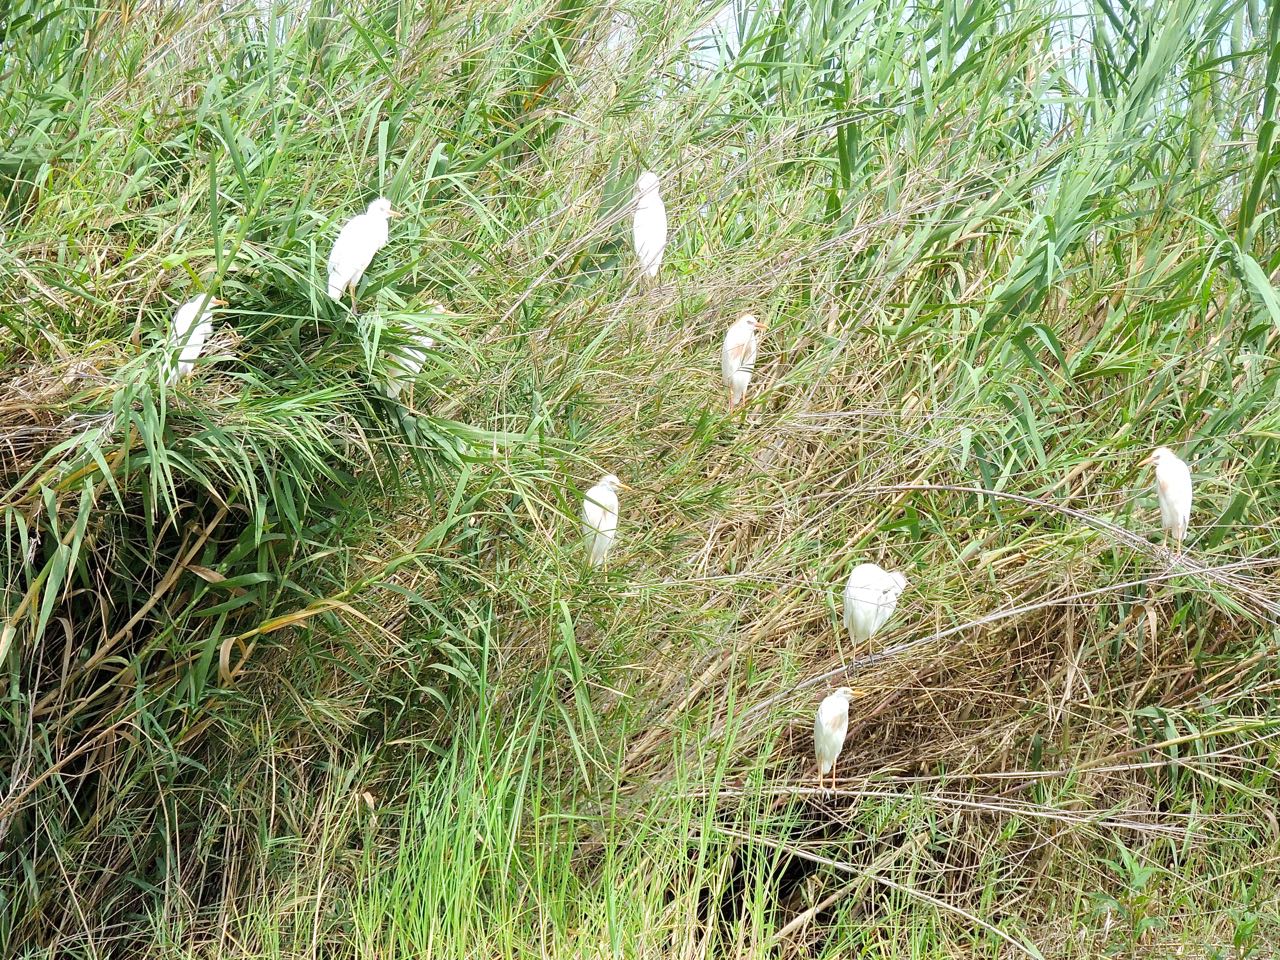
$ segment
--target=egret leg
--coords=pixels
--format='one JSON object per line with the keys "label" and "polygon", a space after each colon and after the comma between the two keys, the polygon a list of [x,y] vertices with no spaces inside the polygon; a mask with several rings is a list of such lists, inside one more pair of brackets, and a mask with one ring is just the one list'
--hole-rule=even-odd
{"label": "egret leg", "polygon": [[351,297],[352,307],[353,314],[356,310],[357,297],[356,292],[356,284],[354,280],[348,283],[348,287]]}

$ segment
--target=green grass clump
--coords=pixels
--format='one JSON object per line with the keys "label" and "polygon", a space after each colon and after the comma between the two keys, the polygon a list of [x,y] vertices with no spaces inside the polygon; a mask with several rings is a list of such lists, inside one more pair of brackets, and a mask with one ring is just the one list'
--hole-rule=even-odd
{"label": "green grass clump", "polygon": [[[1260,0],[1175,0],[1154,4],[732,2],[173,3],[12,0],[0,15],[0,469],[5,477],[0,780],[0,943],[18,957],[571,956],[1258,956],[1280,937],[1277,903],[1277,490],[1280,16]],[[340,224],[380,194],[406,212],[366,275],[355,312],[324,297],[324,259]],[[867,649],[852,648],[838,618],[842,579],[862,559],[904,571],[911,584],[887,630]],[[1151,477],[1138,462],[1161,443],[1191,462],[1197,492],[1186,556],[1162,553]],[[173,307],[207,290],[230,302],[194,375],[167,389],[158,375]],[[641,168],[659,173],[672,233],[658,284],[641,282],[631,255],[627,200]],[[605,471],[630,484],[608,568],[587,570],[577,537],[580,495]],[[717,360],[723,329],[748,310],[769,322],[745,413],[727,415]],[[819,790],[810,764],[812,713],[824,692],[857,687],[839,791]],[[412,389],[390,402],[381,385],[420,335],[437,341]]]}

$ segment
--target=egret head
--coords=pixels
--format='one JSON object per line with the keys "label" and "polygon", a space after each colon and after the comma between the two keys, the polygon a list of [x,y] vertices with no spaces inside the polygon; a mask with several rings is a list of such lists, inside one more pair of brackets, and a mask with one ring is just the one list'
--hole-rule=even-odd
{"label": "egret head", "polygon": [[752,314],[745,314],[740,317],[738,322],[745,324],[757,333],[764,333],[767,329],[767,324],[760,320]]}
{"label": "egret head", "polygon": [[222,301],[210,298],[208,294],[201,293],[180,304],[176,310],[175,317],[180,318],[185,317],[189,321],[213,307],[222,303]]}
{"label": "egret head", "polygon": [[855,691],[851,688],[847,687],[841,687],[834,691],[834,695],[844,698],[847,701],[851,700],[855,695]]}
{"label": "egret head", "polygon": [[659,187],[659,181],[657,176],[653,173],[649,171],[642,171],[637,180],[635,186],[635,195],[638,200],[650,194],[656,195]]}
{"label": "egret head", "polygon": [[600,485],[615,492],[622,490],[630,489],[618,477],[612,474],[607,474],[599,481]]}
{"label": "egret head", "polygon": [[895,571],[890,574],[890,578],[896,586],[893,591],[895,595],[900,595],[907,588],[908,582],[902,573]]}
{"label": "egret head", "polygon": [[1173,462],[1179,458],[1168,447],[1162,446],[1154,450],[1150,455],[1142,464],[1152,466],[1158,469],[1164,464]]}
{"label": "egret head", "polygon": [[378,197],[369,204],[367,210],[368,214],[384,218],[399,216],[397,212],[393,210],[391,203],[386,197]]}

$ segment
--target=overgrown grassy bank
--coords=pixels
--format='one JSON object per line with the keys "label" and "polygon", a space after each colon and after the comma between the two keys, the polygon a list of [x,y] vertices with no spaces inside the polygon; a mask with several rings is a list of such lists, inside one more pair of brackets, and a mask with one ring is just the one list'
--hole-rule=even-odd
{"label": "overgrown grassy bank", "polygon": [[[5,552],[0,797],[0,943],[22,957],[1044,956],[1265,956],[1280,935],[1277,895],[1277,441],[1277,99],[1280,95],[1280,16],[1259,0],[1055,6],[1039,2],[774,4],[314,1],[265,20],[260,5],[15,0],[0,10],[0,336]],[[356,313],[323,297],[324,260],[339,224],[381,193],[407,212],[367,274]],[[841,582],[861,559],[904,571],[911,587],[872,649],[853,649],[838,621]],[[167,390],[156,374],[172,307],[207,289],[230,301],[195,376]],[[1138,461],[1163,442],[1191,462],[1197,487],[1187,552],[1175,562],[1162,550],[1151,478]],[[640,283],[630,252],[626,202],[639,169],[659,173],[673,233],[658,285]],[[585,570],[576,520],[582,492],[604,471],[630,483],[609,568]],[[745,414],[726,415],[717,359],[724,328],[745,310],[770,321]],[[823,693],[857,687],[839,791],[818,790],[810,760],[813,710]],[[413,390],[391,404],[379,387],[397,351],[423,331],[439,341]]]}

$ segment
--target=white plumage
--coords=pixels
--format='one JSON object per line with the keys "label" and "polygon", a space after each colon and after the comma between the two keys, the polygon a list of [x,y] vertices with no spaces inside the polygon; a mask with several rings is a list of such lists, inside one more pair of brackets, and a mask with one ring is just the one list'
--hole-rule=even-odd
{"label": "white plumage", "polygon": [[[384,392],[391,399],[396,400],[404,388],[413,383],[421,372],[426,360],[427,354],[435,345],[435,338],[420,332],[415,332],[410,337],[411,344],[403,347],[388,361],[388,373]],[[429,308],[433,314],[440,315],[446,313],[445,308],[440,303],[432,303]]]}
{"label": "white plumage", "polygon": [[856,643],[869,641],[886,623],[894,611],[900,595],[907,586],[906,578],[899,572],[888,572],[874,563],[864,563],[855,567],[848,578],[844,593],[844,624],[852,640]]}
{"label": "white plumage", "polygon": [[732,410],[743,401],[752,377],[758,350],[758,337],[767,327],[752,315],[746,314],[733,323],[726,332],[721,353],[722,374],[724,381],[730,392],[729,409]]}
{"label": "white plumage", "polygon": [[627,487],[615,476],[609,473],[585,493],[583,505],[583,533],[587,546],[591,566],[597,567],[602,565],[615,537],[619,508],[618,491]]}
{"label": "white plumage", "polygon": [[385,392],[390,399],[396,400],[404,388],[414,382],[424,366],[428,351],[436,345],[433,338],[424,334],[416,333],[410,336],[411,345],[407,345],[399,349],[398,354],[389,360]]}
{"label": "white plumage", "polygon": [[[213,306],[226,306],[226,300],[210,299],[206,293],[179,306],[173,317],[168,342],[170,372],[166,382],[171,386],[190,373],[213,331]],[[176,362],[173,355],[177,351]]]}
{"label": "white plumage", "polygon": [[379,197],[370,203],[365,213],[357,215],[346,222],[341,229],[328,259],[328,294],[335,302],[340,300],[344,290],[349,290],[354,301],[357,286],[376,253],[387,243],[389,230],[388,219],[397,215],[386,198]]}
{"label": "white plumage", "polygon": [[1193,488],[1189,466],[1168,448],[1163,446],[1156,449],[1145,462],[1155,467],[1156,488],[1160,507],[1162,526],[1166,541],[1171,535],[1175,543],[1175,549],[1180,550],[1188,529],[1193,495]]}
{"label": "white plumage", "polygon": [[659,194],[659,182],[656,175],[647,170],[640,174],[635,186],[635,206],[633,220],[633,238],[635,252],[644,274],[651,279],[657,277],[667,242],[667,220],[665,206]]}
{"label": "white plumage", "polygon": [[817,712],[814,729],[815,753],[819,768],[820,778],[831,772],[833,789],[835,785],[835,766],[843,747],[847,732],[849,713],[849,703],[854,694],[854,690],[843,686],[822,700]]}

